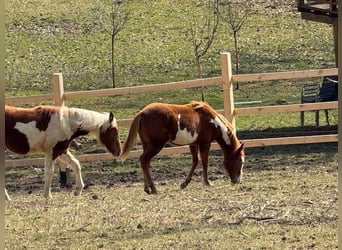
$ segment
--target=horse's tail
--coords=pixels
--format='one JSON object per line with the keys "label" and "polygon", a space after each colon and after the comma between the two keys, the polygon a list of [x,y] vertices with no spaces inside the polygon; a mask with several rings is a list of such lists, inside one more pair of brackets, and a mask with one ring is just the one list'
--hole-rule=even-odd
{"label": "horse's tail", "polygon": [[140,125],[141,115],[139,114],[137,115],[136,115],[131,124],[129,131],[128,136],[123,146],[121,154],[119,157],[120,160],[125,160],[127,157],[130,151],[135,143],[136,138],[139,130]]}

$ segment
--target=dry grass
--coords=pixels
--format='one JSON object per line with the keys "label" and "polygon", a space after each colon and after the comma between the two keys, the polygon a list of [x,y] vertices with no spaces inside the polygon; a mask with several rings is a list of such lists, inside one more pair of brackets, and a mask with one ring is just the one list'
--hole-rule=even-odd
{"label": "dry grass", "polygon": [[[179,190],[180,178],[159,177],[157,186],[159,194],[152,197],[144,193],[142,181],[131,181],[115,184],[111,186],[95,185],[85,190],[80,197],[74,197],[71,192],[54,192],[53,200],[47,201],[41,195],[42,190],[35,190],[29,195],[24,191],[12,192],[13,201],[6,203],[6,249],[311,249],[337,249],[337,158],[336,145],[331,146],[306,146],[304,151],[296,149],[292,151],[271,149],[261,149],[249,150],[249,162],[244,174],[244,184],[233,185],[216,170],[220,168],[219,157],[213,155],[211,173],[213,186],[205,189],[200,182],[200,177],[196,176],[186,190]],[[178,157],[159,159],[164,164],[171,164],[177,161]],[[307,153],[310,147],[312,152]]]}

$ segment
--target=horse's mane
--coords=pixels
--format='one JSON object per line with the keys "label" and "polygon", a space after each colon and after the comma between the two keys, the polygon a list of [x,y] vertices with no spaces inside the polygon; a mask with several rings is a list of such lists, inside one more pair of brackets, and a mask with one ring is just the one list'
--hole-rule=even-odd
{"label": "horse's mane", "polygon": [[[109,114],[104,113],[85,109],[77,108],[71,107],[73,108],[62,107],[64,108],[64,112],[66,112],[62,115],[69,118],[68,119],[72,122],[73,126],[77,127],[81,129],[92,130],[99,132],[99,129],[106,129],[108,124],[105,122],[108,120]],[[101,125],[105,125],[106,126],[101,126]]]}
{"label": "horse's mane", "polygon": [[217,116],[219,117],[219,118],[227,127],[228,128],[232,131],[234,131],[234,129],[231,124],[226,118],[224,118],[226,117],[221,114],[219,112]]}
{"label": "horse's mane", "polygon": [[190,102],[191,106],[196,110],[197,109],[203,108],[205,106],[209,106],[207,103],[198,101],[194,101]]}
{"label": "horse's mane", "polygon": [[214,116],[217,116],[230,131],[234,134],[234,129],[232,125],[226,118],[226,117],[216,111],[212,108],[205,102],[197,101],[193,101],[190,103],[195,110],[204,108]]}
{"label": "horse's mane", "polygon": [[234,130],[234,129],[231,123],[222,115],[209,106],[209,104],[205,102],[193,101],[190,103],[195,110],[198,109],[206,107],[208,110],[209,111],[215,115],[219,117],[219,118],[230,130]]}

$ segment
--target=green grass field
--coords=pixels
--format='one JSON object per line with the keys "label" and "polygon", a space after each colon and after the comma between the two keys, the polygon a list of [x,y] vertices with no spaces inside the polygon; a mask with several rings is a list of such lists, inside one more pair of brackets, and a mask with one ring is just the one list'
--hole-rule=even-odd
{"label": "green grass field", "polygon": [[[157,196],[144,195],[139,162],[133,158],[121,164],[114,161],[83,164],[83,175],[89,187],[79,198],[66,191],[59,192],[57,179],[54,184],[53,200],[45,201],[42,196],[42,175],[29,168],[9,169],[6,173],[6,184],[14,201],[6,203],[6,249],[235,249],[337,249],[337,144],[321,144],[288,146],[248,149],[244,184],[232,186],[223,176],[221,154],[213,151],[210,158],[210,168],[213,187],[206,189],[200,183],[201,169],[186,190],[180,190],[179,186],[190,165],[189,154],[157,158],[152,162],[153,174],[160,192]],[[5,96],[23,96],[50,93],[52,73],[63,72],[65,91],[73,91],[107,88],[112,87],[111,72],[111,1],[59,1],[44,0],[34,1],[10,0],[6,3],[6,37]],[[122,32],[118,34],[116,44],[116,85],[121,87],[196,79],[193,49],[188,35],[189,25],[200,15],[198,1],[171,1],[167,0],[145,1],[130,0],[128,4],[129,20]],[[294,2],[268,1],[248,1],[243,5],[250,14],[238,34],[240,53],[240,74],[326,68],[335,67],[331,26],[302,20]],[[117,118],[130,118],[146,104],[156,101],[161,102],[184,103],[194,100],[201,100],[201,91],[197,89],[181,90],[69,101],[67,105],[103,111],[113,110]],[[279,102],[300,103],[300,88],[306,83],[321,83],[321,78],[297,80],[243,83],[234,93],[234,101],[262,101],[260,105],[274,105]],[[238,117],[236,121],[238,131],[259,131],[275,129],[301,130],[299,113]],[[222,21],[212,46],[204,58],[204,77],[220,76],[220,52],[230,52],[234,55],[232,34]],[[220,86],[204,88],[205,101],[217,109],[224,108]],[[314,112],[307,112],[306,123],[311,129],[314,124]],[[337,110],[329,111],[331,125],[337,125]],[[322,111],[320,124],[326,125]],[[22,106],[32,106],[37,104],[29,103]],[[126,128],[121,135],[125,138]]]}
{"label": "green grass field", "polygon": [[[65,89],[69,91],[108,88],[112,86],[111,73],[111,22],[110,17],[111,7],[110,2],[94,1],[86,4],[78,1],[71,3],[44,1],[40,4],[29,2],[8,1],[6,11],[6,52],[6,96],[29,95],[51,92],[51,77],[54,72],[63,72]],[[186,35],[190,29],[185,25],[195,18],[199,11],[191,1],[130,1],[127,7],[129,14],[129,20],[122,32],[117,36],[116,47],[116,85],[120,87],[176,81],[196,78],[196,70],[191,39]],[[294,4],[277,3],[265,1],[259,4],[251,4],[248,9],[249,14],[238,35],[238,42],[240,49],[240,73],[270,72],[334,67],[334,59],[332,39],[332,28],[327,25],[301,20]],[[82,99],[68,102],[65,104],[101,110],[114,110],[118,118],[132,117],[135,112],[148,103],[156,101],[183,103],[193,100],[201,100],[201,91],[194,89],[102,98]],[[241,84],[241,88],[234,92],[235,101],[262,101],[262,105],[271,105],[280,100],[290,103],[300,103],[300,91],[303,84],[311,82],[319,83],[321,79],[296,79],[289,81],[280,81],[249,83]],[[220,76],[220,52],[228,51],[234,55],[232,34],[222,20],[212,46],[204,58],[204,77]],[[219,87],[211,87],[204,90],[205,100],[215,108],[223,108],[222,94]],[[298,125],[298,117],[287,120],[294,125]],[[273,5],[280,7],[274,10]]]}

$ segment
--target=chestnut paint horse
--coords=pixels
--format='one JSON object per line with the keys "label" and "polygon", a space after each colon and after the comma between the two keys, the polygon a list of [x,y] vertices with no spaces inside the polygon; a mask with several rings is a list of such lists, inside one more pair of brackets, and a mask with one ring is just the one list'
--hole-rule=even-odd
{"label": "chestnut paint horse", "polygon": [[137,114],[132,122],[127,139],[123,147],[120,159],[125,159],[133,146],[138,132],[143,148],[143,152],[140,157],[140,161],[144,176],[144,188],[145,192],[154,194],[157,193],[155,186],[151,177],[150,166],[150,162],[153,157],[159,153],[166,143],[170,143],[174,145],[189,145],[192,156],[192,166],[185,180],[181,185],[182,189],[186,187],[191,180],[194,171],[198,163],[198,151],[199,151],[203,169],[203,181],[204,185],[209,185],[207,170],[208,168],[208,158],[211,142],[216,141],[220,146],[223,152],[224,160],[223,164],[231,179],[232,183],[240,183],[242,179],[242,170],[245,157],[244,148],[244,144],[239,141],[235,134],[231,125],[226,119],[207,104],[203,102],[191,102],[190,104],[182,105],[177,105],[161,103],[153,103],[148,105]]}
{"label": "chestnut paint horse", "polygon": [[81,166],[78,160],[73,156],[69,150],[69,145],[73,139],[79,136],[90,134],[94,135],[102,145],[103,144],[114,156],[119,156],[121,149],[118,127],[113,113],[101,113],[84,109],[53,106],[40,106],[32,108],[18,108],[5,105],[5,140],[6,148],[15,153],[20,154],[26,154],[36,152],[45,152],[45,166],[44,171],[45,177],[44,196],[51,199],[51,184],[56,160],[60,161],[72,168],[75,174],[75,184],[76,186],[74,194],[79,196],[84,186],[81,174]]}

